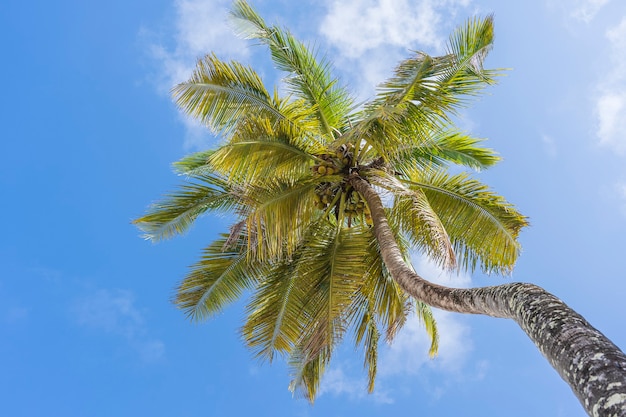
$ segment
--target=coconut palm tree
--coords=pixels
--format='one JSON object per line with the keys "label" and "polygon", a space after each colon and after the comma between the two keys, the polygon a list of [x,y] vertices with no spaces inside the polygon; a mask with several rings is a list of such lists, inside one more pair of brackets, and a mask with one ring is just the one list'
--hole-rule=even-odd
{"label": "coconut palm tree", "polygon": [[237,62],[226,62],[211,54],[199,60],[191,79],[173,88],[174,100],[184,112],[202,122],[225,140],[217,148],[184,157],[174,168],[187,179],[186,184],[151,207],[146,215],[134,221],[151,240],[160,240],[186,231],[202,213],[220,212],[229,214],[233,225],[208,247],[178,288],[175,302],[194,321],[210,317],[244,294],[251,293],[242,330],[243,339],[256,356],[270,361],[277,355],[286,357],[292,369],[291,389],[312,401],[334,350],[347,333],[353,333],[356,344],[363,349],[370,391],[374,389],[378,346],[382,337],[390,342],[411,313],[418,315],[431,339],[431,355],[437,351],[437,329],[429,306],[457,312],[511,318],[517,322],[572,388],[590,415],[623,415],[626,411],[626,358],[620,350],[562,302],[535,285],[516,283],[475,289],[455,289],[434,285],[418,275],[409,262],[410,249],[423,253],[443,268],[505,274],[510,272],[521,250],[517,238],[528,220],[509,203],[466,172],[450,174],[451,165],[477,170],[492,166],[500,158],[481,141],[460,131],[453,122],[454,113],[498,77],[499,71],[482,67],[493,40],[493,18],[471,19],[451,35],[446,55],[434,57],[420,51],[400,63],[372,100],[360,107],[332,74],[329,60],[319,58],[287,30],[267,24],[244,0],[235,1],[231,15],[242,35],[268,47],[275,66],[286,74],[283,88],[270,93],[255,70]]}

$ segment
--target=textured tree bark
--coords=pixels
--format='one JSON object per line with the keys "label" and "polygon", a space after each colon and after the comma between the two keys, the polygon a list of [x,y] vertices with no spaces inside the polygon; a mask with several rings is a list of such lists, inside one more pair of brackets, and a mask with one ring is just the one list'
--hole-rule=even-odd
{"label": "textured tree bark", "polygon": [[407,293],[430,306],[449,311],[513,319],[531,339],[554,368],[570,386],[590,416],[599,417],[626,417],[626,356],[618,347],[559,299],[536,285],[524,283],[514,283],[488,287],[465,289],[450,288],[431,283],[418,275],[405,263],[387,219],[380,197],[367,181],[354,173],[350,178],[351,185],[367,200],[372,216],[374,233],[379,243],[383,260],[392,276]]}

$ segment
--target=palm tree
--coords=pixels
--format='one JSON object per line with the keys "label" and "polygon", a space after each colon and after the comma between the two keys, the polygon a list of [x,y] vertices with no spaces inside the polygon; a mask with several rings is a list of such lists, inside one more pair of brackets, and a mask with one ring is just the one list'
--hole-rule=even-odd
{"label": "palm tree", "polygon": [[479,170],[492,166],[500,158],[477,139],[456,128],[451,116],[497,77],[500,71],[484,69],[483,62],[493,43],[493,18],[473,19],[452,33],[446,55],[433,57],[421,52],[401,62],[390,79],[381,85],[374,100],[357,107],[347,90],[332,75],[329,60],[321,59],[288,31],[268,24],[243,0],[234,2],[232,16],[242,35],[266,45],[277,68],[286,73],[283,97],[277,90],[270,94],[255,70],[236,62],[223,62],[213,54],[200,59],[190,80],[174,87],[173,94],[179,107],[225,139],[218,148],[190,155],[175,164],[176,171],[188,178],[186,184],[154,205],[135,223],[154,241],[185,232],[200,215],[209,212],[229,213],[234,220],[231,228],[210,244],[178,288],[175,302],[193,321],[209,318],[242,295],[251,292],[241,335],[257,357],[271,361],[278,355],[287,357],[292,370],[291,389],[313,401],[334,349],[350,331],[363,351],[371,392],[374,388],[378,345],[382,336],[390,342],[411,313],[420,318],[432,340],[430,354],[437,351],[437,329],[429,306],[457,312],[515,319],[574,391],[590,415],[626,415],[626,358],[624,353],[562,302],[536,285],[517,283],[475,289],[455,289],[435,285],[418,276],[409,263],[409,247],[421,251],[443,268],[507,274],[519,255],[518,233],[528,222],[513,206],[467,173],[450,174],[450,165]]}

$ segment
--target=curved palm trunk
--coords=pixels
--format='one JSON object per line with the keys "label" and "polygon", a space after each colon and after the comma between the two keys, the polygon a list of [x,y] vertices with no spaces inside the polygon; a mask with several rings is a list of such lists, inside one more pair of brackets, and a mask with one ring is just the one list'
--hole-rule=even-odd
{"label": "curved palm trunk", "polygon": [[415,273],[404,261],[389,225],[379,196],[369,183],[354,173],[350,178],[351,185],[367,200],[374,223],[373,229],[381,250],[382,258],[392,276],[407,293],[430,306],[449,311],[472,314],[479,314],[515,320],[572,389],[590,416],[608,416],[621,417],[626,416],[626,355],[615,345],[578,314],[557,298],[536,285],[523,283],[514,283],[496,286],[467,289],[448,288],[428,282]]}

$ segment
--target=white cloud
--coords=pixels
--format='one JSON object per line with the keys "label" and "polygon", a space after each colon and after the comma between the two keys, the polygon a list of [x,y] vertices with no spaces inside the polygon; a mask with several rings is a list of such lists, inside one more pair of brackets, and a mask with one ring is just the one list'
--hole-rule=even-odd
{"label": "white cloud", "polygon": [[567,0],[567,6],[572,10],[569,17],[582,21],[586,23],[590,22],[600,10],[604,6],[609,3],[610,0],[585,0],[574,2],[572,4],[571,0]]}
{"label": "white cloud", "polygon": [[326,395],[341,396],[346,397],[352,400],[370,400],[376,403],[383,404],[390,404],[394,402],[388,392],[377,385],[375,391],[370,395],[368,395],[364,379],[354,376],[346,374],[342,367],[334,367],[326,372],[323,378],[322,384],[320,386],[319,396]]}
{"label": "white cloud", "polygon": [[132,292],[120,290],[98,290],[93,293],[78,300],[72,305],[72,311],[77,321],[81,325],[122,337],[136,350],[144,361],[149,362],[162,358],[164,354],[164,345],[162,341],[148,338],[146,324],[142,313],[135,306]]}
{"label": "white cloud", "polygon": [[327,5],[327,12],[321,21],[319,32],[330,46],[337,51],[332,55],[335,66],[347,73],[356,94],[362,100],[368,100],[375,91],[375,87],[390,76],[395,64],[408,56],[410,50],[425,50],[431,53],[441,53],[453,24],[450,23],[460,8],[469,6],[471,0],[423,0],[419,1],[401,0],[328,0]]}
{"label": "white cloud", "polygon": [[426,256],[415,252],[412,255],[412,262],[416,271],[420,276],[429,281],[438,284],[451,287],[468,288],[471,284],[471,277],[467,273],[459,272],[445,271],[440,268]]}
{"label": "white cloud", "polygon": [[207,149],[210,145],[211,140],[215,138],[211,133],[208,127],[196,120],[188,117],[179,111],[179,118],[181,122],[185,127],[185,132],[183,148],[188,151]]}
{"label": "white cloud", "polygon": [[[407,57],[409,50],[421,49],[440,54],[449,32],[454,27],[454,17],[460,8],[468,7],[472,0],[352,0],[348,1],[326,0],[327,13],[321,20],[319,31],[331,48],[335,48],[338,53],[333,53],[333,64],[347,74],[351,81],[350,86],[360,99],[365,100],[372,96],[375,86],[389,77],[396,62]],[[250,56],[245,41],[236,38],[228,23],[227,15],[231,0],[175,0],[174,5],[174,18],[170,29],[174,34],[163,33],[163,42],[157,31],[144,30],[142,34],[149,56],[157,63],[158,69],[154,75],[154,81],[162,94],[167,94],[172,86],[188,78],[192,71],[197,58],[209,52],[216,52],[220,57],[240,59]],[[196,149],[205,147],[213,138],[206,129],[180,114],[186,129],[184,149]],[[291,26],[298,27],[298,22],[291,22]]]}
{"label": "white cloud", "polygon": [[597,134],[600,144],[622,154],[626,152],[626,24],[626,18],[623,18],[620,24],[610,29],[606,33],[610,48],[609,65],[610,70],[603,75],[598,85],[595,103],[595,114],[597,122]]}
{"label": "white cloud", "polygon": [[227,21],[228,12],[231,2],[227,0],[176,0],[174,4],[175,10],[173,44],[170,40],[164,44],[153,31],[145,29],[142,34],[147,40],[148,54],[159,63],[158,85],[161,91],[168,91],[172,86],[189,78],[197,60],[208,53],[213,52],[228,59],[247,55],[247,49],[244,42],[235,36]]}
{"label": "white cloud", "polygon": [[545,134],[541,135],[541,139],[544,149],[548,156],[555,158],[557,154],[557,146],[555,141],[553,137]]}
{"label": "white cloud", "polygon": [[406,48],[414,48],[418,45],[430,48],[441,49],[446,38],[441,35],[443,15],[443,11],[448,15],[459,6],[465,6],[469,5],[469,0],[424,0],[420,1],[398,0],[333,0],[329,5],[328,13],[322,21],[320,30],[330,44],[338,48],[344,56],[354,58],[358,57],[368,50],[375,49],[382,45]]}
{"label": "white cloud", "polygon": [[619,151],[623,151],[626,144],[624,141],[623,136],[626,131],[626,91],[620,92],[615,92],[605,91],[598,98],[596,104],[596,113],[598,120],[598,136],[602,145],[612,147]]}
{"label": "white cloud", "polygon": [[[396,375],[413,375],[418,373],[422,367],[428,366],[440,372],[457,373],[461,371],[466,364],[473,345],[471,340],[470,329],[464,322],[461,315],[434,309],[433,313],[436,319],[440,338],[438,356],[432,360],[427,355],[431,343],[421,322],[414,316],[410,318],[391,344],[381,356],[380,372],[382,376],[389,377]],[[465,273],[453,273],[441,270],[425,256],[413,254],[413,263],[418,274],[431,282],[452,287],[462,288],[471,286],[471,277]]]}
{"label": "white cloud", "polygon": [[410,318],[391,344],[381,355],[379,367],[381,377],[385,379],[400,375],[417,375],[425,365],[440,372],[449,373],[459,373],[466,364],[469,355],[472,349],[472,344],[469,327],[462,322],[458,314],[437,310],[434,312],[440,337],[439,344],[439,352],[437,357],[433,359],[428,358],[428,350],[430,346],[430,341],[421,322],[415,317]]}
{"label": "white cloud", "polygon": [[[411,377],[417,375],[426,368],[446,377],[454,378],[463,377],[463,370],[467,365],[468,359],[473,347],[470,329],[463,321],[461,315],[434,309],[433,313],[436,319],[440,336],[438,356],[432,360],[429,356],[430,340],[420,320],[412,315],[390,345],[382,345],[379,350],[378,373],[375,393],[367,398],[379,403],[392,403],[394,400],[390,392],[391,387],[398,387],[395,382],[398,377]],[[343,395],[352,399],[363,399],[366,395],[365,381],[363,376],[354,376],[344,370],[351,364],[348,360],[335,364],[326,374],[321,387],[321,394]],[[456,274],[443,271],[425,257],[415,255],[414,263],[419,274],[435,283],[456,287],[467,287],[472,283],[468,274]],[[478,370],[472,370],[473,374],[484,375],[487,364],[483,362],[477,365]],[[443,393],[444,387],[437,387],[433,395]]]}
{"label": "white cloud", "polygon": [[[228,22],[227,16],[231,1],[227,0],[175,0],[174,5],[175,10],[172,28],[174,35],[166,34],[162,35],[168,41],[164,43],[158,33],[144,28],[141,34],[144,40],[149,57],[155,62],[157,67],[152,76],[157,89],[161,94],[168,95],[171,88],[175,85],[186,80],[190,77],[198,59],[209,53],[214,52],[222,59],[235,59],[247,56],[248,52],[245,42],[236,37]],[[205,149],[213,137],[206,127],[179,112],[179,117],[185,128],[185,137],[183,146],[185,150]]]}

